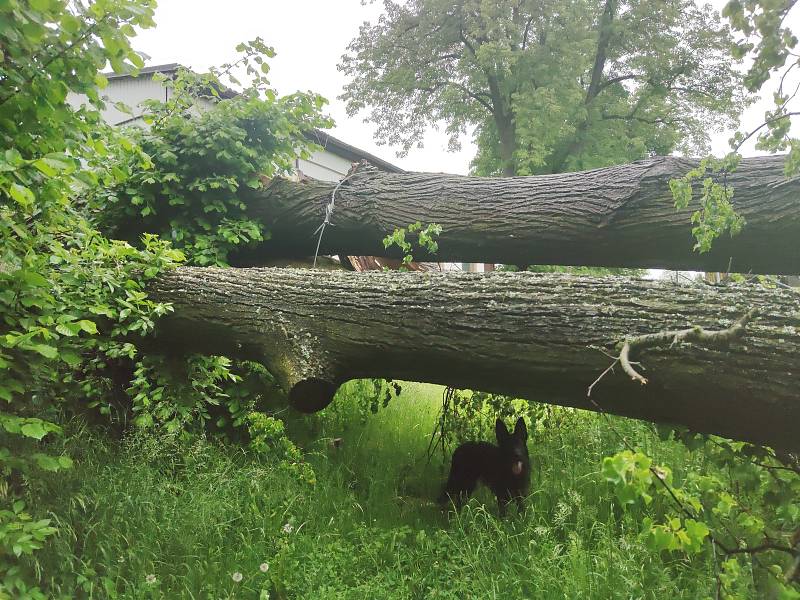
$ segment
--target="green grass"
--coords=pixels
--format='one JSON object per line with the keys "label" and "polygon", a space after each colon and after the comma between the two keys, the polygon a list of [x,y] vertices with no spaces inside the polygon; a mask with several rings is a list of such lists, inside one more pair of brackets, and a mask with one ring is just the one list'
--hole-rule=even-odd
{"label": "green grass", "polygon": [[[114,444],[75,424],[67,443],[77,466],[31,491],[37,511],[50,511],[59,529],[59,536],[35,557],[43,587],[54,597],[123,598],[245,598],[357,599],[390,598],[694,599],[714,597],[713,567],[703,553],[697,558],[650,554],[639,539],[641,509],[622,512],[598,472],[602,457],[622,449],[601,416],[561,409],[562,427],[532,433],[529,447],[533,466],[531,494],[524,513],[499,520],[493,498],[484,490],[457,515],[446,516],[433,503],[446,473],[441,452],[427,463],[426,452],[440,402],[441,388],[405,383],[402,395],[363,421],[356,412],[358,386],[346,386],[334,405],[320,415],[292,421],[290,430],[316,471],[316,485],[304,483],[265,460],[252,457],[236,447],[206,440],[186,442],[141,435]],[[674,467],[676,478],[700,460],[678,444],[660,442],[647,424],[615,419],[616,426],[658,460]],[[336,436],[344,440],[338,450],[329,443]],[[270,566],[266,574],[258,570],[262,562]],[[242,573],[242,582],[233,581],[233,573]],[[648,514],[659,515],[656,502]]]}

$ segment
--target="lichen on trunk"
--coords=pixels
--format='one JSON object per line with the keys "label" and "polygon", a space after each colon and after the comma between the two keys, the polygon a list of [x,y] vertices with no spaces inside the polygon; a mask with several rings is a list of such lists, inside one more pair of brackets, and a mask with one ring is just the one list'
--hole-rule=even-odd
{"label": "lichen on trunk", "polygon": [[422,381],[495,392],[543,402],[596,410],[585,394],[588,387],[608,365],[608,358],[594,348],[613,349],[627,337],[700,326],[710,330],[725,329],[752,309],[759,313],[742,336],[723,348],[686,344],[645,349],[638,358],[647,368],[648,386],[637,385],[621,373],[611,374],[593,391],[592,400],[609,412],[797,450],[800,440],[793,426],[800,421],[796,374],[800,373],[800,294],[752,285],[725,286],[691,285],[615,277],[599,278],[527,273],[361,273],[282,269],[215,269],[181,268],[155,281],[151,290],[157,300],[172,302],[176,311],[159,325],[160,335],[200,350],[245,355],[264,361],[285,388],[293,404],[305,411],[325,408],[341,383],[351,378],[376,377]]}

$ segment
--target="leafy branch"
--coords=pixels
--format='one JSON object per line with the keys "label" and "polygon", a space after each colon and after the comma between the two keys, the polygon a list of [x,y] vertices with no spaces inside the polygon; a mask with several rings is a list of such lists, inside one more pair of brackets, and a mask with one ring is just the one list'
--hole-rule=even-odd
{"label": "leafy branch", "polygon": [[699,166],[689,171],[684,177],[670,180],[669,184],[677,210],[684,210],[692,204],[695,184],[700,181],[701,189],[699,197],[699,208],[692,213],[691,220],[693,226],[692,233],[696,240],[694,248],[702,253],[710,250],[714,241],[728,230],[732,236],[740,232],[745,223],[744,218],[737,214],[731,202],[734,191],[727,181],[727,175],[736,168],[741,157],[733,151],[722,159],[707,157],[701,160]]}
{"label": "leafy branch", "polygon": [[428,254],[433,255],[438,252],[438,243],[435,239],[442,233],[442,227],[434,222],[424,226],[419,220],[405,228],[395,228],[392,234],[387,235],[383,240],[383,247],[387,249],[394,245],[398,247],[403,254],[402,263],[402,269],[407,269],[408,265],[414,260],[412,252],[413,248],[412,243],[406,239],[406,233],[412,234],[416,232],[417,236],[416,244],[418,248],[427,252]]}

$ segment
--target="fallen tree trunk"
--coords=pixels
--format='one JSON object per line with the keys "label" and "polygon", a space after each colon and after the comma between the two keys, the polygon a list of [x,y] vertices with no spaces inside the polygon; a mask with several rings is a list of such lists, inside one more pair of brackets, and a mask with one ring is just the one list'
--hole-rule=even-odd
{"label": "fallen tree trunk", "polygon": [[247,199],[251,215],[264,221],[271,232],[271,239],[236,258],[239,265],[261,265],[270,256],[313,256],[317,240],[314,233],[325,218],[325,208],[336,188],[331,227],[326,227],[320,249],[322,254],[386,256],[382,239],[397,227],[405,227],[414,222],[439,223],[443,228],[436,257],[415,251],[416,260],[657,268],[787,274],[800,273],[800,180],[783,176],[783,156],[745,159],[727,181],[734,187],[733,205],[748,223],[738,236],[718,239],[709,253],[694,253],[690,217],[693,208],[676,212],[668,181],[683,175],[697,163],[670,156],[578,173],[512,178],[479,178],[427,173],[387,173],[363,164],[336,189],[337,183],[314,181],[295,182],[279,180]]}
{"label": "fallen tree trunk", "polygon": [[192,351],[239,354],[263,361],[287,391],[292,404],[303,411],[315,411],[329,404],[339,384],[351,378],[380,377],[438,383],[505,394],[544,402],[595,410],[586,390],[612,360],[592,346],[614,350],[615,344],[629,336],[700,325],[710,330],[727,328],[750,310],[760,315],[747,324],[743,337],[731,340],[727,348],[706,348],[693,344],[647,349],[632,358],[645,364],[648,385],[636,384],[620,371],[606,375],[594,388],[591,396],[604,411],[651,421],[684,425],[692,429],[800,451],[800,387],[800,293],[756,286],[679,285],[626,278],[581,278],[562,275],[522,273],[356,273],[281,269],[238,269],[182,268],[155,281],[152,292],[156,299],[174,303],[175,313],[159,324],[160,340],[176,340]]}

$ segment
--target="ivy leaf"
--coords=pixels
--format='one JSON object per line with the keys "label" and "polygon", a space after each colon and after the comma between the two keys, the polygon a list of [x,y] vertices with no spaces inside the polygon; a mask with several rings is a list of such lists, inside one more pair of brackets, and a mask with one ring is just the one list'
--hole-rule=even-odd
{"label": "ivy leaf", "polygon": [[646,540],[647,547],[654,552],[660,552],[666,550],[672,550],[676,545],[675,536],[669,529],[662,525],[655,525],[649,531]]}

